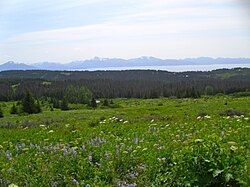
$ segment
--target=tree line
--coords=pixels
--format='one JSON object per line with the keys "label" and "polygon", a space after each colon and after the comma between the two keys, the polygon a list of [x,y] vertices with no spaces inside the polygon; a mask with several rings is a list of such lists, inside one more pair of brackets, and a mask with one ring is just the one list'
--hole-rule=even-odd
{"label": "tree line", "polygon": [[244,92],[250,90],[250,72],[248,68],[242,68],[244,69],[223,70],[219,70],[208,72],[189,72],[175,73],[163,71],[147,71],[143,70],[127,71],[108,71],[86,72],[43,71],[14,71],[0,72],[0,101],[16,101],[20,100],[24,97],[26,90],[29,90],[36,99],[45,98],[50,98],[60,100],[64,99],[68,102],[73,103],[79,103],[88,104],[91,102],[91,98],[147,98],[170,97],[184,98],[189,97],[197,98],[203,95],[214,95],[219,93],[228,94],[239,92]]}

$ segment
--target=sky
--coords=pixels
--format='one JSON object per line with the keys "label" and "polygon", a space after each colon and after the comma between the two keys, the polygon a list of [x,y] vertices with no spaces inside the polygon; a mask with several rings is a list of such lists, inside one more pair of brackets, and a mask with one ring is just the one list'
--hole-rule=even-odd
{"label": "sky", "polygon": [[250,57],[250,0],[0,0],[0,64],[9,61],[13,61],[25,63],[33,63],[46,61],[66,63],[71,61],[89,59],[97,56],[103,58],[123,58],[128,59],[143,56],[152,56],[164,59],[173,58],[177,59],[181,58],[207,56],[208,57]]}

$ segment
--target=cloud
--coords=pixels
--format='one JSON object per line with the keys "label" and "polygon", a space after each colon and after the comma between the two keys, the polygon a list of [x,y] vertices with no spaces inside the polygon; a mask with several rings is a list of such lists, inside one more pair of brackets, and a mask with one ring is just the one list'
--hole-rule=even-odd
{"label": "cloud", "polygon": [[[250,40],[249,28],[250,22],[248,16],[242,12],[242,5],[235,0],[205,0],[201,1],[189,0],[139,0],[135,1],[129,0],[125,1],[97,0],[78,1],[74,0],[35,1],[27,0],[21,1],[5,0],[6,10],[15,7],[17,11],[17,15],[27,13],[22,20],[31,14],[38,14],[37,27],[34,22],[30,21],[31,25],[28,22],[26,27],[20,28],[23,32],[5,31],[9,33],[14,32],[1,42],[0,49],[2,52],[2,61],[15,59],[25,61],[59,60],[64,61],[87,58],[95,56],[117,57],[121,57],[125,58],[137,56],[148,55],[157,56],[161,58],[199,56],[249,56]],[[86,22],[82,22],[82,16],[85,17],[89,14],[90,21]],[[34,2],[42,2],[40,6]],[[11,23],[15,26],[16,24],[12,19]],[[1,20],[8,22],[8,18]],[[81,12],[81,6],[85,11]],[[40,18],[41,14],[46,18]],[[93,9],[93,16],[90,14]],[[54,16],[54,11],[58,11]],[[70,13],[66,10],[70,9]],[[50,25],[46,24],[50,21]]]}

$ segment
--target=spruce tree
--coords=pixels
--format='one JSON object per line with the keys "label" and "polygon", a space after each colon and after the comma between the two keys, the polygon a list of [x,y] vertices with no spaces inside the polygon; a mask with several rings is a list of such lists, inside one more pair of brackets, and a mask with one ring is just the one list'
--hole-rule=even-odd
{"label": "spruce tree", "polygon": [[60,104],[58,99],[54,98],[52,100],[53,108],[60,108]]}
{"label": "spruce tree", "polygon": [[36,110],[35,113],[39,113],[42,112],[41,106],[39,100],[37,100],[36,103],[35,108],[36,106]]}
{"label": "spruce tree", "polygon": [[103,104],[103,106],[109,106],[109,103],[107,99],[104,99]]}
{"label": "spruce tree", "polygon": [[61,103],[61,107],[60,105],[61,110],[69,110],[68,102],[67,101],[64,97]]}
{"label": "spruce tree", "polygon": [[0,118],[3,118],[4,117],[3,112],[0,106]]}
{"label": "spruce tree", "polygon": [[10,114],[17,114],[18,112],[18,110],[15,104],[13,104],[10,110]]}
{"label": "spruce tree", "polygon": [[95,98],[92,98],[90,105],[92,108],[96,108],[97,106],[97,104]]}
{"label": "spruce tree", "polygon": [[33,97],[32,96],[29,91],[27,91],[22,101],[22,111],[25,113],[32,114],[36,113],[40,113],[41,111],[40,105],[39,102],[35,103],[35,101]]}

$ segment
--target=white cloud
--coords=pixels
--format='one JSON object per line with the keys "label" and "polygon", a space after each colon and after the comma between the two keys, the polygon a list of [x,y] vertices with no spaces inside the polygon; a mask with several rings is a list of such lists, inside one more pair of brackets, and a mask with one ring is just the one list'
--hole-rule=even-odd
{"label": "white cloud", "polygon": [[[177,58],[197,56],[249,56],[250,40],[249,28],[250,22],[247,16],[243,16],[241,8],[229,6],[220,6],[224,3],[236,3],[236,0],[205,0],[201,1],[189,0],[184,1],[178,0],[139,0],[126,2],[139,8],[125,11],[117,16],[106,17],[102,23],[81,26],[24,33],[6,39],[0,46],[3,54],[0,60],[4,61],[13,59],[19,61],[28,61],[30,62],[48,60],[59,61],[66,61],[78,59],[90,58],[94,56],[109,57],[120,57],[127,58],[145,55],[150,55],[165,58]],[[70,4],[62,4],[60,8],[64,8],[91,3],[97,3],[101,0],[89,1],[73,1],[63,0]],[[46,1],[43,8],[48,9],[52,9],[56,7],[49,8],[48,5],[53,5],[53,1]]]}

